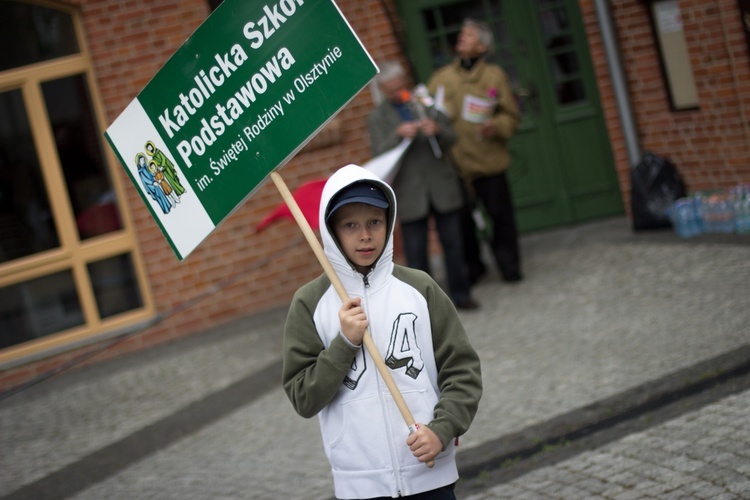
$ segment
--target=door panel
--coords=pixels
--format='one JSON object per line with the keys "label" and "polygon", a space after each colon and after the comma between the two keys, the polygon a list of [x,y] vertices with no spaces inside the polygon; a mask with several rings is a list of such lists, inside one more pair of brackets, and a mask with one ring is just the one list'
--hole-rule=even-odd
{"label": "door panel", "polygon": [[419,81],[426,81],[435,69],[452,60],[454,44],[464,18],[470,17],[488,22],[495,34],[496,51],[489,59],[503,67],[509,76],[522,113],[522,124],[509,145],[514,160],[509,173],[519,227],[524,231],[571,223],[623,212],[622,202],[586,39],[576,0],[537,0],[522,2],[507,0],[402,0],[397,4],[405,26],[408,50]]}

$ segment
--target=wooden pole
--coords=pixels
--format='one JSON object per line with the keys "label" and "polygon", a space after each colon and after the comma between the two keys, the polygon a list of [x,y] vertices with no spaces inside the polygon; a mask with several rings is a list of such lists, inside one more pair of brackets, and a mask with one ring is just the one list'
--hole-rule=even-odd
{"label": "wooden pole", "polygon": [[[315,234],[300,209],[296,201],[281,176],[276,172],[272,172],[270,176],[295,220],[303,233],[323,269],[342,301],[348,300],[349,297],[342,283],[324,252],[322,247]],[[377,369],[390,392],[411,434],[417,432],[416,423],[401,393],[392,377],[367,328],[364,333],[363,344],[374,361]],[[427,464],[428,468],[434,466],[434,461],[430,460]]]}

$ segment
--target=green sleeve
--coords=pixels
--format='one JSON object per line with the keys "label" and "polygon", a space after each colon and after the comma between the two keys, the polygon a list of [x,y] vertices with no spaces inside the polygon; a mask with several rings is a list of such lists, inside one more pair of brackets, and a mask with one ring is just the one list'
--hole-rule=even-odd
{"label": "green sleeve", "polygon": [[427,425],[438,435],[445,448],[450,440],[465,433],[468,429],[476,413],[482,392],[482,383],[480,363],[478,355],[470,343],[467,334],[451,301],[440,289],[435,295],[435,306],[431,306],[431,322],[433,326],[433,341],[434,353],[437,366],[440,397],[434,411],[434,420]]}
{"label": "green sleeve", "polygon": [[438,372],[439,400],[435,407],[433,420],[426,425],[441,439],[444,449],[452,439],[465,433],[468,429],[476,413],[482,393],[482,382],[479,356],[471,344],[454,306],[449,298],[431,278],[425,274],[413,276],[414,271],[406,271],[413,277],[404,279],[418,289],[427,299],[430,311],[434,355]]}
{"label": "green sleeve", "polygon": [[312,316],[318,299],[323,292],[315,289],[325,288],[325,280],[318,279],[296,293],[290,306],[284,332],[282,382],[285,391],[296,411],[305,418],[311,418],[319,412],[334,398],[350,368],[355,356],[361,347],[353,347],[340,333],[326,350],[317,332]]}

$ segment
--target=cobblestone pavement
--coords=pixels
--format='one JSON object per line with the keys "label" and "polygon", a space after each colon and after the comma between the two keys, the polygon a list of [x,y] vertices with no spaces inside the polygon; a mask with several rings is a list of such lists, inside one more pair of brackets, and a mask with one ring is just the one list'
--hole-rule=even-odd
{"label": "cobblestone pavement", "polygon": [[672,499],[750,499],[750,389],[645,431],[632,434],[616,442],[585,453],[559,464],[533,471],[505,484],[489,488],[485,492],[465,497],[466,500],[509,499],[597,498],[619,500],[649,498]]}
{"label": "cobblestone pavement", "polygon": [[[531,234],[521,238],[526,280],[516,285],[502,284],[494,272],[473,290],[483,308],[460,314],[482,361],[485,392],[473,426],[461,440],[459,463],[462,471],[477,473],[512,449],[521,449],[633,408],[750,363],[748,291],[750,276],[750,236],[723,235],[681,240],[670,232],[632,233],[624,217]],[[188,339],[62,374],[0,402],[0,496],[7,498],[147,498],[172,499],[237,498],[332,498],[333,487],[315,419],[305,420],[295,414],[279,385],[282,328],[286,311],[279,310],[252,316]],[[689,489],[690,484],[725,487],[711,476],[727,463],[733,475],[724,498],[749,497],[746,442],[748,393],[740,393],[698,411],[500,485],[489,485],[484,497],[577,498],[607,494],[614,498],[639,498],[662,487],[655,495],[705,498]],[[605,478],[614,469],[620,470],[621,479]],[[677,485],[676,477],[696,480]],[[209,300],[223,300],[221,291]]]}

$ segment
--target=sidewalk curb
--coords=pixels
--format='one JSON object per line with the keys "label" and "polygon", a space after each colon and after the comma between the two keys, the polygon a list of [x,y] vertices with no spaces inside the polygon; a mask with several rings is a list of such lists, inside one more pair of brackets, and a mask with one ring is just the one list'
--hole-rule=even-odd
{"label": "sidewalk curb", "polygon": [[532,456],[542,451],[547,447],[573,441],[660,407],[686,396],[698,393],[724,380],[750,372],[750,343],[739,348],[641,385],[513,433],[508,434],[456,454],[460,476],[467,479],[479,476],[483,471],[496,469]]}

